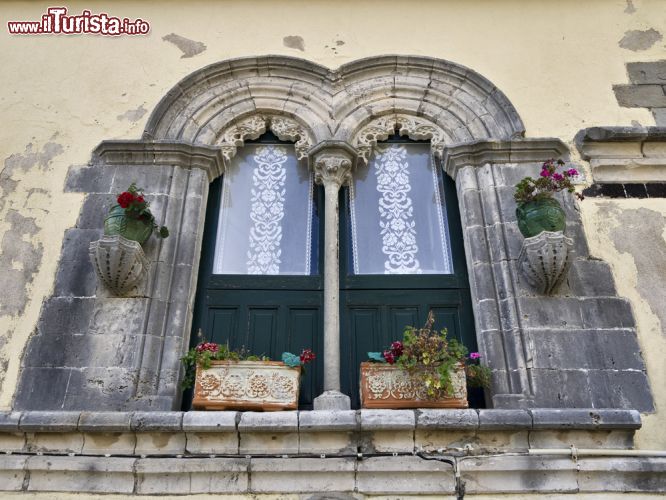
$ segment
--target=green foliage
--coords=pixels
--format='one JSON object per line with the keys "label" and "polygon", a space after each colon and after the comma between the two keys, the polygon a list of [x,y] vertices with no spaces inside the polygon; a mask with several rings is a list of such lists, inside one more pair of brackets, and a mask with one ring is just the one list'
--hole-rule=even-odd
{"label": "green foliage", "polygon": [[428,398],[437,399],[452,396],[454,389],[450,374],[464,365],[468,383],[472,387],[489,387],[491,380],[491,372],[489,368],[479,364],[480,353],[472,353],[468,358],[468,352],[465,346],[455,339],[447,339],[447,330],[443,329],[439,331],[433,330],[434,320],[434,313],[430,311],[426,322],[423,328],[417,328],[410,326],[405,328],[402,342],[397,341],[392,343],[390,349],[380,352],[368,352],[368,357],[373,361],[381,362],[396,363],[403,369],[422,380],[427,389]]}
{"label": "green foliage", "polygon": [[[516,190],[514,194],[514,198],[519,205],[548,198],[552,198],[554,193],[564,190],[570,193],[574,193],[575,189],[571,179],[578,175],[578,170],[571,168],[557,173],[557,169],[565,165],[564,161],[551,159],[543,163],[541,171],[538,178],[527,177],[523,178],[516,186]],[[582,195],[575,193],[579,199],[583,199]]]}
{"label": "green foliage", "polygon": [[[210,342],[201,342],[197,346],[190,349],[181,359],[185,367],[185,373],[181,386],[183,390],[188,388],[193,387],[196,375],[196,367],[198,366],[205,370],[211,367],[212,361],[217,360],[246,361],[270,361],[270,358],[263,355],[259,356],[251,354],[244,346],[237,350],[231,350],[227,344],[218,344]],[[201,331],[199,331],[199,337],[201,337]]]}

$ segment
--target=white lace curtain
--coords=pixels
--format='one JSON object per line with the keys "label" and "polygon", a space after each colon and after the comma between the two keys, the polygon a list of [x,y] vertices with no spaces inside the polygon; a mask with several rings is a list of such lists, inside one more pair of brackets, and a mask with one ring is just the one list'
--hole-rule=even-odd
{"label": "white lace curtain", "polygon": [[214,274],[295,275],[309,275],[311,267],[311,245],[313,198],[313,179],[305,164],[297,160],[293,146],[283,145],[247,145],[240,149],[224,173],[214,261]]}
{"label": "white lace curtain", "polygon": [[350,193],[353,265],[353,274],[449,274],[453,272],[441,181],[431,158],[429,144],[380,144],[368,165],[355,171]]}

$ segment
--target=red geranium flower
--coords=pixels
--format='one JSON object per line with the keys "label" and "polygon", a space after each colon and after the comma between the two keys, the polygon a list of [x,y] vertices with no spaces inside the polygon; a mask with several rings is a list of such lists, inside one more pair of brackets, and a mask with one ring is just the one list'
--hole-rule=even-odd
{"label": "red geranium flower", "polygon": [[131,193],[126,191],[120,194],[117,199],[118,204],[123,208],[127,208],[134,199],[134,195]]}

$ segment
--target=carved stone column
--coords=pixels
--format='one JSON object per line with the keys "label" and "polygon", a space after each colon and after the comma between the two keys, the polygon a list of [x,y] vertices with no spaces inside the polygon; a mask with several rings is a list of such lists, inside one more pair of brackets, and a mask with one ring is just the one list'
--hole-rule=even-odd
{"label": "carved stone column", "polygon": [[324,277],[324,393],[314,400],[314,409],[350,409],[350,398],[340,392],[340,345],[339,262],[339,218],[338,194],[341,187],[351,181],[351,169],[356,157],[356,151],[345,142],[326,141],[319,144],[309,152],[315,177],[315,182],[324,186],[325,194]]}

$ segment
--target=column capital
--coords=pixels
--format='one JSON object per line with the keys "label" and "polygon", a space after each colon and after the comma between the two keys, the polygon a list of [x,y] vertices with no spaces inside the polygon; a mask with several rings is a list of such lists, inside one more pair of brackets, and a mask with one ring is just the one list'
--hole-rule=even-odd
{"label": "column capital", "polygon": [[347,143],[343,141],[323,141],[318,144],[309,151],[310,163],[315,175],[315,182],[319,184],[337,186],[337,189],[351,181],[351,171],[357,157],[357,151]]}

